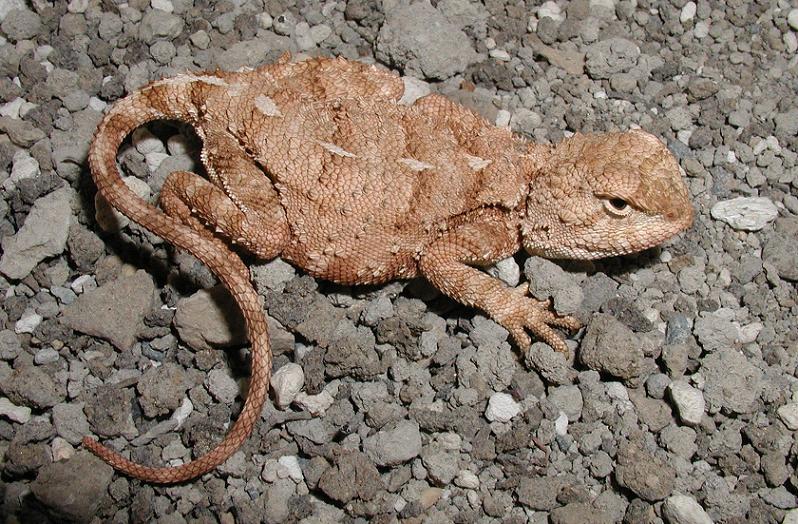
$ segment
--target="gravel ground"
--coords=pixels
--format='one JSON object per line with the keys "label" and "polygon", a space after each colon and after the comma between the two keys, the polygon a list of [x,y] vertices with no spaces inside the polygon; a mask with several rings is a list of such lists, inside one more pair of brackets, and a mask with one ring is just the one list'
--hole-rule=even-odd
{"label": "gravel ground", "polygon": [[[96,0],[0,0],[0,274],[0,430],[2,509],[6,522],[303,522],[612,523],[798,522],[798,444],[798,307],[796,303],[798,271],[798,67],[798,10],[781,1],[583,0],[564,2],[438,0],[428,3],[263,0],[131,0],[127,4]],[[236,310],[205,268],[96,202],[86,165],[87,146],[106,105],[151,80],[189,70],[253,66],[276,59],[284,51],[374,60],[401,71],[414,92],[439,91],[538,141],[557,141],[568,133],[641,127],[665,139],[685,170],[698,216],[694,228],[662,248],[633,257],[586,264],[557,264],[519,254],[491,269],[507,282],[525,281],[586,321],[575,362],[566,362],[541,343],[521,356],[497,324],[440,296],[422,281],[348,289],[315,281],[282,262],[252,262],[254,277],[271,316],[276,360],[275,397],[252,438],[226,464],[192,484],[158,488],[116,475],[79,446],[80,437],[90,433],[142,462],[178,464],[216,444],[240,409],[248,371],[246,345]],[[138,131],[119,153],[120,164],[141,196],[156,195],[166,173],[197,167],[197,139],[185,128],[160,122]]]}

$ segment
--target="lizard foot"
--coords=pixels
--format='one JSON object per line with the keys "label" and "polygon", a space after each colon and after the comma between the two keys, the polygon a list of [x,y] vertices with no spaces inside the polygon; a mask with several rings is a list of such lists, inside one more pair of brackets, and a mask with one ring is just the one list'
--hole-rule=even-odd
{"label": "lizard foot", "polygon": [[567,356],[570,352],[562,336],[552,329],[552,326],[574,331],[581,327],[581,323],[574,317],[570,315],[559,315],[551,310],[551,300],[538,300],[527,295],[529,285],[525,283],[512,290],[513,298],[508,313],[497,319],[500,324],[507,329],[520,348],[527,350],[531,344],[531,339],[527,330],[559,352]]}

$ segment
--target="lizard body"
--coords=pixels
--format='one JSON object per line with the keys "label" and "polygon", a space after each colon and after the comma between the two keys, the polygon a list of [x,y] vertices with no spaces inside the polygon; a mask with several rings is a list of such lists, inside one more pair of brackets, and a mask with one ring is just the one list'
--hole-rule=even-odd
{"label": "lizard body", "polygon": [[[262,258],[283,257],[314,276],[345,284],[370,284],[421,275],[454,300],[481,309],[507,329],[521,348],[530,346],[528,330],[561,352],[568,348],[552,327],[577,328],[577,320],[551,312],[546,304],[526,295],[526,287],[511,288],[475,267],[491,264],[525,248],[528,252],[554,258],[590,259],[639,251],[661,243],[692,224],[693,211],[675,159],[658,139],[642,131],[574,136],[555,146],[533,144],[437,94],[428,95],[407,106],[399,103],[404,87],[398,75],[356,62],[322,58],[293,63],[286,58],[249,72],[184,75],[152,83],[117,103],[101,122],[90,151],[90,167],[99,192],[123,214],[205,262],[229,289],[243,312],[252,343],[252,381],[242,414],[223,442],[208,454],[177,468],[150,468],[133,463],[90,439],[83,439],[88,448],[125,473],[152,482],[179,482],[207,472],[230,456],[250,434],[266,398],[271,365],[265,318],[245,265],[227,246],[232,242]],[[159,195],[162,212],[139,199],[121,182],[116,165],[116,152],[127,133],[156,118],[189,122],[203,141],[202,160],[209,178],[186,172],[171,173]]]}

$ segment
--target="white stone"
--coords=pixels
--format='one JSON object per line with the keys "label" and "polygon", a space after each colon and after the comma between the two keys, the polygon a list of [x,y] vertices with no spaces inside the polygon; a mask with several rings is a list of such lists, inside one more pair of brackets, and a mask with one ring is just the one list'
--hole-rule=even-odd
{"label": "white stone", "polygon": [[180,406],[175,410],[171,417],[177,424],[176,428],[180,428],[185,421],[193,410],[193,404],[188,397],[185,397],[182,402]]}
{"label": "white stone", "polygon": [[680,15],[680,22],[683,24],[687,22],[692,20],[696,15],[697,7],[696,3],[692,1],[685,3],[682,9]]}
{"label": "white stone", "polygon": [[494,393],[490,398],[485,413],[486,418],[490,421],[507,422],[520,413],[520,405],[513,399],[511,395],[504,393]]}
{"label": "white stone", "polygon": [[170,13],[174,12],[174,7],[171,0],[151,0],[151,8],[156,9]]}
{"label": "white stone", "polygon": [[668,386],[672,400],[675,404],[681,420],[687,424],[694,425],[698,425],[703,417],[705,408],[705,400],[701,391],[680,380],[673,382]]}
{"label": "white stone", "polygon": [[403,76],[402,79],[404,86],[404,92],[398,103],[404,105],[410,105],[420,98],[427,95],[431,92],[430,86],[427,82],[410,76]]}
{"label": "white stone", "polygon": [[145,161],[147,165],[148,169],[150,173],[154,173],[165,159],[169,157],[168,153],[158,152],[153,152],[145,154]]}
{"label": "white stone", "polygon": [[299,483],[304,481],[304,477],[296,455],[289,455],[287,456],[283,456],[278,459],[278,463],[287,470],[288,477],[292,479],[294,482]]}
{"label": "white stone", "polygon": [[798,49],[798,38],[794,32],[788,32],[783,35],[783,42],[788,52],[789,53],[795,53]]}
{"label": "white stone", "polygon": [[785,513],[784,517],[781,524],[798,524],[798,509],[791,509]]}
{"label": "white stone", "polygon": [[0,415],[10,420],[21,424],[25,424],[30,420],[31,414],[31,409],[25,406],[18,406],[12,403],[8,398],[2,397],[0,400]]}
{"label": "white stone", "polygon": [[20,111],[25,103],[25,99],[18,97],[4,104],[0,104],[0,116],[9,117],[13,119],[20,119]]}
{"label": "white stone", "polygon": [[675,524],[713,524],[712,520],[694,498],[680,494],[675,494],[668,498],[663,505],[663,513],[666,517],[666,521]]}
{"label": "white stone", "polygon": [[480,484],[479,478],[475,474],[470,471],[466,470],[460,470],[454,480],[455,485],[467,489],[478,489]]}
{"label": "white stone", "polygon": [[316,395],[309,395],[303,392],[299,392],[293,402],[302,409],[314,416],[319,416],[324,414],[334,402],[333,396],[325,390]]}
{"label": "white stone", "polygon": [[265,12],[257,15],[256,19],[260,28],[266,30],[270,29],[273,25],[273,20],[272,16]]}
{"label": "white stone", "polygon": [[288,363],[273,373],[271,380],[271,386],[274,392],[276,402],[277,406],[283,409],[290,405],[294,400],[304,385],[304,372],[301,366],[295,363]]}
{"label": "white stone", "polygon": [[180,133],[173,134],[167,140],[167,149],[170,155],[187,155],[191,149],[190,143],[186,136]]}
{"label": "white stone", "polygon": [[753,322],[744,326],[739,330],[739,334],[738,341],[742,344],[746,344],[750,343],[755,342],[759,334],[764,327],[764,325],[760,322]]}
{"label": "white stone", "polygon": [[238,384],[229,373],[229,369],[214,369],[209,372],[207,381],[209,390],[216,400],[225,404],[229,404],[233,402],[240,392]]}
{"label": "white stone", "polygon": [[59,357],[59,353],[51,347],[41,348],[35,355],[34,358],[34,362],[38,365],[42,365],[58,361]]}
{"label": "white stone", "polygon": [[40,169],[38,161],[29,155],[27,151],[23,150],[19,150],[14,154],[12,167],[10,175],[3,183],[3,187],[8,191],[11,191],[17,187],[17,183],[22,180],[37,177],[40,173]]}
{"label": "white stone", "polygon": [[56,462],[69,459],[75,454],[75,449],[70,443],[63,438],[58,436],[53,439],[51,446],[51,450],[53,457],[53,461]]}
{"label": "white stone", "polygon": [[80,294],[86,291],[97,288],[97,285],[93,275],[81,275],[74,280],[70,285],[70,287],[76,294]]}
{"label": "white stone", "polygon": [[516,287],[520,280],[520,267],[513,257],[509,257],[496,263],[488,269],[488,273],[502,281],[510,287]]}
{"label": "white stone", "polygon": [[562,13],[560,6],[556,2],[552,1],[547,1],[539,7],[537,13],[538,19],[542,19],[547,17],[552,19],[558,22],[562,22],[566,18]]}
{"label": "white stone", "polygon": [[32,310],[26,310],[21,317],[15,324],[15,332],[19,334],[22,333],[31,333],[41,324],[43,317]]}
{"label": "white stone", "polygon": [[489,51],[489,56],[500,61],[504,61],[505,62],[510,61],[511,57],[509,53],[502,49],[493,49]]}
{"label": "white stone", "polygon": [[778,408],[777,413],[779,417],[787,427],[789,430],[794,431],[798,430],[798,403],[794,402],[791,402]]}
{"label": "white stone", "polygon": [[793,30],[798,31],[798,8],[792,10],[788,13],[787,20],[788,24]]}
{"label": "white stone", "polygon": [[163,153],[166,151],[165,147],[162,141],[154,135],[145,127],[138,127],[131,135],[132,143],[136,150],[143,155],[154,152]]}
{"label": "white stone", "polygon": [[504,109],[500,109],[497,113],[495,123],[496,126],[501,127],[508,127],[510,123],[512,115],[510,112]]}
{"label": "white stone", "polygon": [[564,412],[560,412],[559,416],[555,419],[554,423],[555,429],[555,433],[561,436],[567,435],[568,425],[568,421],[569,423],[568,417]]}
{"label": "white stone", "polygon": [[704,21],[700,21],[695,24],[693,31],[694,36],[698,39],[703,39],[708,35],[709,31],[709,23]]}
{"label": "white stone", "polygon": [[711,215],[714,219],[723,221],[730,225],[734,230],[759,231],[778,216],[778,209],[770,199],[763,197],[738,197],[716,203],[711,209]]}
{"label": "white stone", "polygon": [[88,6],[88,0],[72,0],[68,3],[67,8],[68,12],[76,14],[85,12]]}

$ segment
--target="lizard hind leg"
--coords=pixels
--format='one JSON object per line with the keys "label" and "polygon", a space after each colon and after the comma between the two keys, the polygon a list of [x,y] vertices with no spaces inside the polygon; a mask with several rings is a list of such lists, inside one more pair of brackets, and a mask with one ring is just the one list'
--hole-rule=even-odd
{"label": "lizard hind leg", "polygon": [[[203,178],[196,174],[184,171],[178,171],[170,174],[165,181],[159,196],[159,205],[167,215],[181,222],[212,243],[223,252],[230,251],[229,247],[211,229],[211,225],[196,216],[197,193],[205,194],[204,201],[210,201],[210,197],[216,188],[210,184]],[[249,270],[239,257],[230,252],[230,265],[246,279],[250,278]]]}

